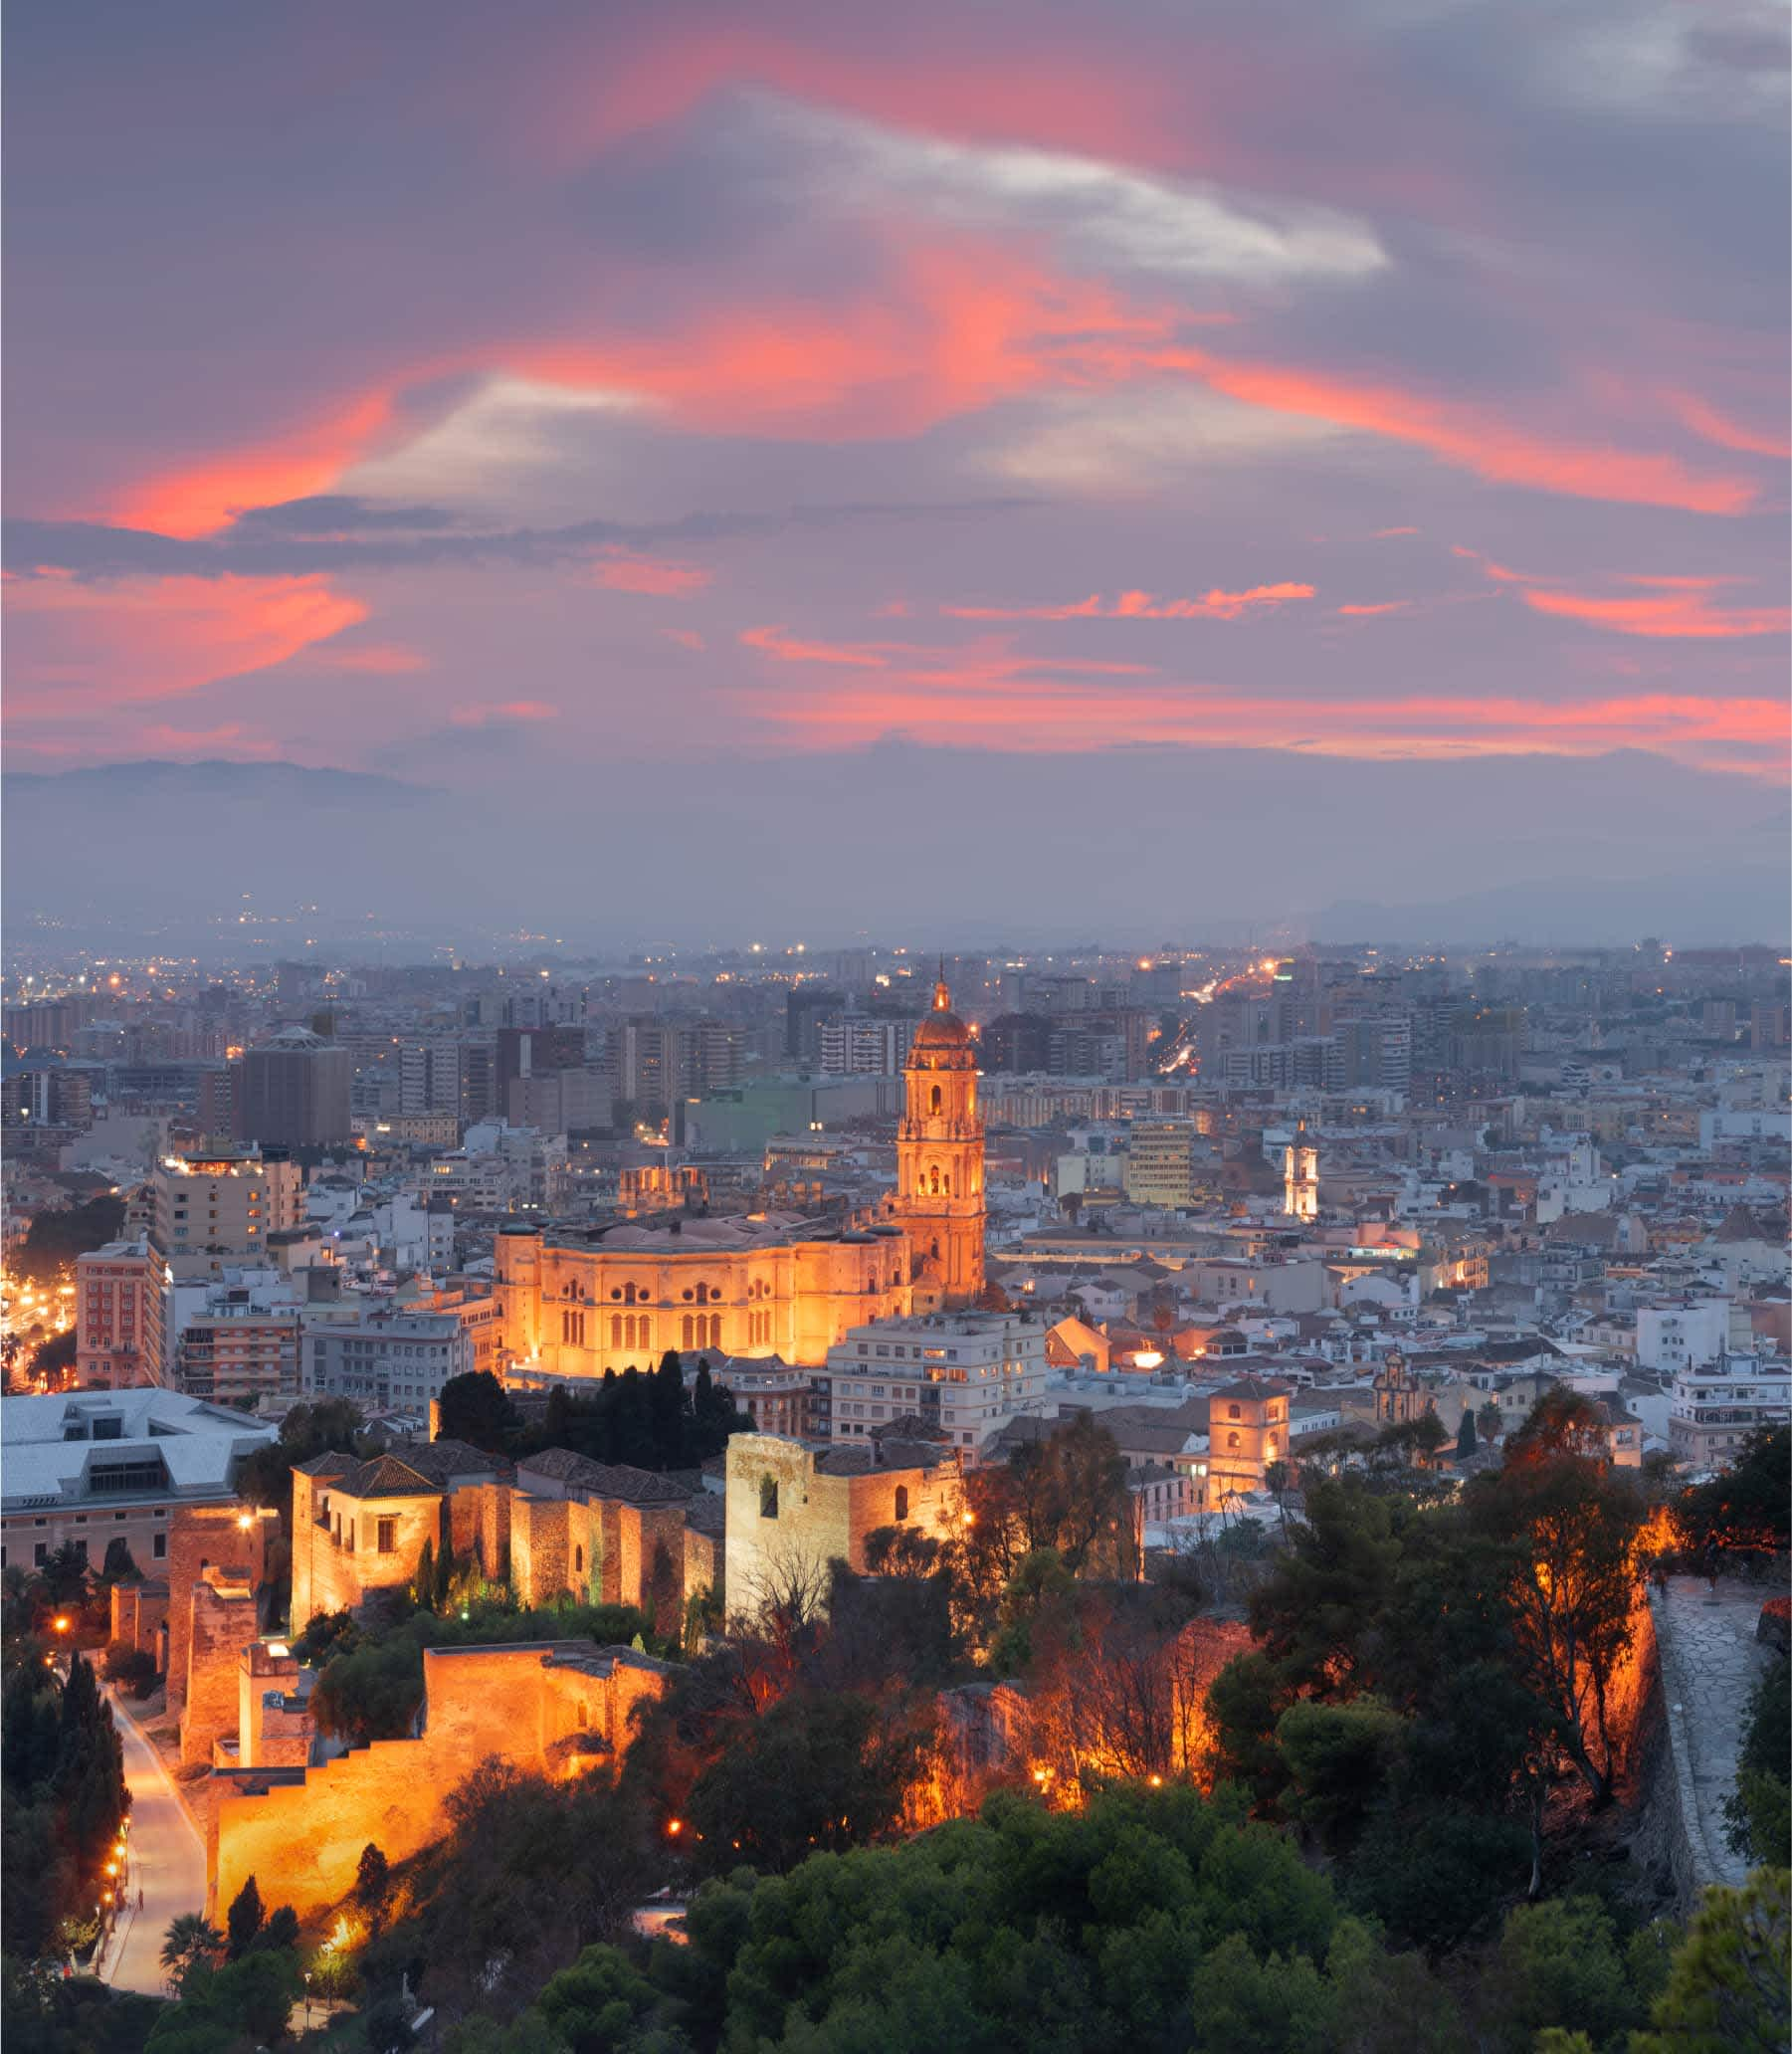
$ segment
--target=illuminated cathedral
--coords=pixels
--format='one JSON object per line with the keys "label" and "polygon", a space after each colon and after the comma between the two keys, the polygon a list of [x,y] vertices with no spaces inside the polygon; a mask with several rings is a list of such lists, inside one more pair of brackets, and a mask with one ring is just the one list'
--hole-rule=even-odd
{"label": "illuminated cathedral", "polygon": [[597,1235],[515,1223],[500,1230],[496,1241],[496,1288],[501,1323],[499,1353],[508,1380],[523,1385],[602,1378],[607,1370],[654,1366],[666,1348],[781,1360],[816,1367],[854,1326],[973,1304],[984,1287],[984,1127],[977,1109],[975,1049],[942,976],[930,1012],[914,1034],[904,1074],[905,1104],[896,1138],[896,1190],[883,1210],[842,1228],[785,1216],[683,1218],[665,1224],[624,1221]]}

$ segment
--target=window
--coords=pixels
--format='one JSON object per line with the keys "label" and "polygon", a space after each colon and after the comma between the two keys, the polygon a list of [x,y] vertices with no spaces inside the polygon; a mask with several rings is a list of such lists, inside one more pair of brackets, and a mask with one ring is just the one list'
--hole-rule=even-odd
{"label": "window", "polygon": [[895,1520],[899,1524],[908,1518],[909,1494],[906,1486],[897,1485],[895,1494]]}
{"label": "window", "polygon": [[765,1519],[777,1519],[779,1510],[777,1481],[769,1475],[761,1478],[760,1489],[760,1516]]}
{"label": "window", "polygon": [[393,1518],[382,1518],[377,1521],[377,1551],[382,1554],[390,1554],[396,1552],[397,1540],[397,1520]]}
{"label": "window", "polygon": [[1228,1417],[1232,1419],[1239,1419],[1241,1416],[1241,1408],[1236,1402],[1228,1405]]}
{"label": "window", "polygon": [[1237,1450],[1240,1445],[1240,1436],[1236,1432],[1228,1434],[1228,1446],[1229,1450]]}
{"label": "window", "polygon": [[942,1094],[941,1087],[936,1084],[931,1087],[929,1104],[931,1114],[936,1115],[940,1114],[942,1109]]}
{"label": "window", "polygon": [[582,1545],[575,1545],[574,1552],[574,1565],[575,1573],[582,1573],[584,1568],[584,1558]]}

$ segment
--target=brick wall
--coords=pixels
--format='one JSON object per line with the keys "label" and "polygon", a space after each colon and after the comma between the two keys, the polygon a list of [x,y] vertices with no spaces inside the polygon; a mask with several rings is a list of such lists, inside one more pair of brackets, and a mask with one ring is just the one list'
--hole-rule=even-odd
{"label": "brick wall", "polygon": [[[174,1716],[186,1702],[189,1652],[192,1642],[190,1619],[193,1593],[208,1566],[226,1565],[255,1592],[264,1580],[267,1538],[274,1521],[258,1516],[252,1508],[234,1504],[178,1507],[169,1523],[169,1549],[165,1572],[169,1594],[168,1611],[167,1707]],[[253,1616],[243,1640],[255,1638],[256,1626]]]}

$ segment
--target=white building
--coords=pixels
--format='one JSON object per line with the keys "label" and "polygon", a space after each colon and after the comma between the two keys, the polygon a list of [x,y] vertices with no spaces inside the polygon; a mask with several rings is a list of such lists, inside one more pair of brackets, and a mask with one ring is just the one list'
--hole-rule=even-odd
{"label": "white building", "polygon": [[366,1408],[424,1411],[449,1379],[472,1372],[477,1365],[474,1335],[455,1312],[405,1312],[392,1307],[347,1308],[338,1305],[322,1309],[307,1319],[302,1345],[302,1385],[305,1398],[346,1397]]}
{"label": "white building", "polygon": [[905,1320],[894,1319],[854,1328],[828,1353],[825,1367],[814,1376],[815,1430],[839,1443],[865,1441],[880,1423],[914,1415],[943,1430],[951,1447],[973,1449],[1019,1414],[1046,1410],[1046,1323],[1023,1315],[961,1311]]}
{"label": "white building", "polygon": [[1720,1468],[1732,1461],[1751,1432],[1759,1428],[1785,1424],[1792,1415],[1792,1371],[1784,1360],[1749,1354],[1724,1354],[1712,1363],[1690,1365],[1675,1376],[1669,1408],[1669,1442],[1675,1459],[1696,1472]]}
{"label": "white building", "polygon": [[239,1412],[158,1387],[7,1399],[4,1410],[6,1448],[0,1492],[0,1566],[31,1570],[70,1540],[79,1544],[94,1569],[101,1568],[110,1541],[121,1539],[145,1576],[167,1555],[168,1519],[179,1505],[230,1501],[239,1460],[276,1434]]}
{"label": "white building", "polygon": [[1638,1366],[1666,1374],[1714,1361],[1724,1349],[1729,1338],[1730,1301],[1721,1297],[1657,1307],[1640,1307],[1636,1315],[1636,1358]]}
{"label": "white building", "polygon": [[899,1075],[905,1066],[913,1023],[905,1019],[848,1016],[820,1023],[817,1030],[819,1067],[823,1075]]}

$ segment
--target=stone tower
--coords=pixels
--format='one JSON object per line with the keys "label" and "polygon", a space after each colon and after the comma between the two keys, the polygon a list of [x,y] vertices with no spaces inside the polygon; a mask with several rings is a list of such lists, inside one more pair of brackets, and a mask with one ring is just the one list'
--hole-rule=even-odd
{"label": "stone tower", "polygon": [[976,1060],[967,1028],[951,1009],[950,994],[942,975],[935,988],[932,1010],[913,1036],[905,1072],[905,1112],[898,1130],[896,1215],[909,1237],[915,1258],[916,1310],[921,1310],[923,1293],[943,1307],[969,1306],[981,1293],[984,1281],[984,1127],[976,1105]]}

